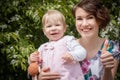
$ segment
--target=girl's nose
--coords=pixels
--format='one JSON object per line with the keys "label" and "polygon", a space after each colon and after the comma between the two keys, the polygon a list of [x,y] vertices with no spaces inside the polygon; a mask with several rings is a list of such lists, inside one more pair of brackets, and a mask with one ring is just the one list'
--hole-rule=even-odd
{"label": "girl's nose", "polygon": [[53,25],[51,29],[53,30],[56,30],[56,27],[54,26]]}

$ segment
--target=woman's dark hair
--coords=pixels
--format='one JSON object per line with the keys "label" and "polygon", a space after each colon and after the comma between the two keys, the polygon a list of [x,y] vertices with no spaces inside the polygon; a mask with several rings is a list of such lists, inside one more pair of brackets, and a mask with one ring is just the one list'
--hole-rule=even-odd
{"label": "woman's dark hair", "polygon": [[81,0],[80,2],[73,7],[72,11],[74,18],[75,16],[75,15],[77,8],[81,8],[87,12],[95,16],[96,20],[100,22],[100,28],[105,28],[110,21],[110,16],[107,8],[98,0]]}

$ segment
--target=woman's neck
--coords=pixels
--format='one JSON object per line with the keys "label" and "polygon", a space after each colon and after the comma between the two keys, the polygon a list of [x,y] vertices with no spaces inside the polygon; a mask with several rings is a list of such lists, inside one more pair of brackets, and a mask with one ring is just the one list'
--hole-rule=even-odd
{"label": "woman's neck", "polygon": [[91,47],[91,45],[94,46],[99,43],[100,40],[101,42],[102,38],[98,37],[93,37],[95,38],[80,38],[79,40],[80,44],[86,47],[90,47],[89,46]]}
{"label": "woman's neck", "polygon": [[87,39],[81,38],[79,39],[79,43],[85,48],[88,54],[87,58],[89,59],[90,58],[94,57],[96,54],[99,49],[100,51],[101,46],[105,39],[103,38],[97,37],[93,37],[95,38],[85,38]]}

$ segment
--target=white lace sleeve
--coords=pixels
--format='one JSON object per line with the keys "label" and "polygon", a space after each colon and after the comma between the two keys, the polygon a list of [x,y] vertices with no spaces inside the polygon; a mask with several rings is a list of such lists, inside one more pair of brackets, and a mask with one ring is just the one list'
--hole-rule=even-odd
{"label": "white lace sleeve", "polygon": [[86,51],[76,40],[73,36],[68,36],[67,39],[68,37],[66,44],[67,42],[67,46],[69,53],[74,57],[72,58],[76,61],[81,61],[85,59],[86,57]]}
{"label": "white lace sleeve", "polygon": [[38,48],[38,52],[41,52],[42,51],[42,47],[41,46]]}

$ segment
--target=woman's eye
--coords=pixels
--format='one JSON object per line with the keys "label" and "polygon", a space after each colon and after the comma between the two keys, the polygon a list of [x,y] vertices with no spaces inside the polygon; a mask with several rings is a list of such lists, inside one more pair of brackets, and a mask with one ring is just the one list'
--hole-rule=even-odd
{"label": "woman's eye", "polygon": [[93,19],[95,17],[93,16],[89,16],[88,19]]}

